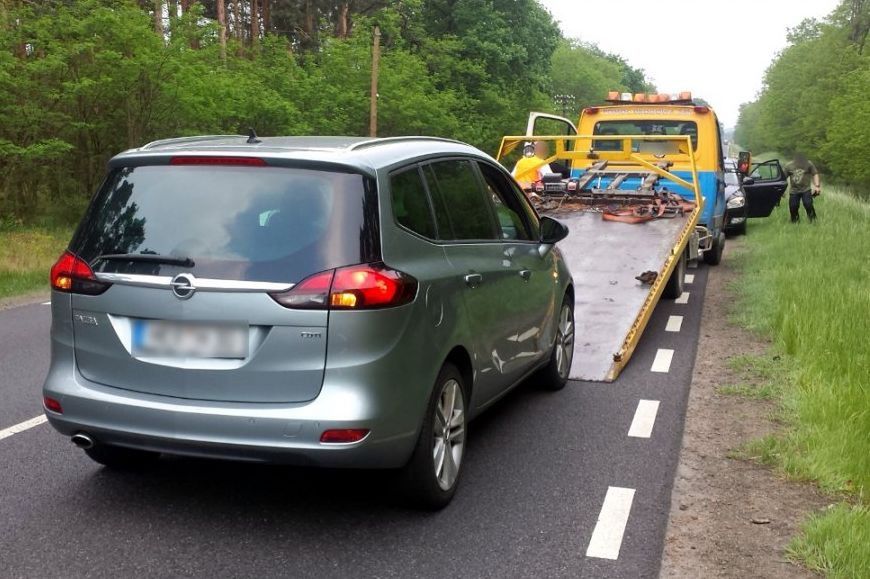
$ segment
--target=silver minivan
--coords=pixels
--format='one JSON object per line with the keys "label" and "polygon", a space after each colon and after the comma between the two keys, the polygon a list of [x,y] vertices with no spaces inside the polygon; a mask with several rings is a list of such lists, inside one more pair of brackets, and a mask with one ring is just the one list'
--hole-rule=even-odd
{"label": "silver minivan", "polygon": [[573,282],[556,245],[568,232],[557,220],[539,217],[506,171],[482,151],[458,142],[422,137],[371,139],[329,137],[261,138],[222,136],[162,140],[116,156],[64,254],[52,268],[52,363],[43,389],[48,421],[100,464],[120,468],[144,465],[162,453],[322,466],[400,469],[414,501],[437,509],[451,500],[459,479],[468,421],[530,375],[545,388],[558,389],[566,384],[573,354]]}

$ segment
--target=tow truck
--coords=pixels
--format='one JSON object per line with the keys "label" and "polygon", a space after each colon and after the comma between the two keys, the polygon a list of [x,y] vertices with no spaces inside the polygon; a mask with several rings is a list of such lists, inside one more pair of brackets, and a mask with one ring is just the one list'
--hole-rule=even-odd
{"label": "tow truck", "polygon": [[[584,108],[578,127],[565,118],[540,112],[531,113],[525,135],[504,136],[496,158],[507,165],[529,141],[544,141],[551,146],[551,156],[540,159],[541,175],[526,190],[540,212],[565,222],[571,232],[560,245],[574,277],[576,334],[572,379],[613,382],[630,359],[659,299],[683,297],[687,264],[702,259],[712,266],[720,262],[725,241],[723,226],[725,209],[721,138],[716,117],[710,106],[693,101],[689,92],[676,95],[635,95],[610,93],[608,106]],[[566,167],[562,173],[545,172],[552,164]],[[541,124],[562,129],[542,135]]]}

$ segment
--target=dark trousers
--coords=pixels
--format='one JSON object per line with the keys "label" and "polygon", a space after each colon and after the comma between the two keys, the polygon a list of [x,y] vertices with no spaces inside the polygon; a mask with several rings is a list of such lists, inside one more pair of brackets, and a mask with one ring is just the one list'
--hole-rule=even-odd
{"label": "dark trousers", "polygon": [[799,207],[802,200],[809,221],[815,221],[816,215],[813,204],[813,198],[810,190],[802,192],[791,193],[789,199],[789,208],[792,222],[799,222]]}

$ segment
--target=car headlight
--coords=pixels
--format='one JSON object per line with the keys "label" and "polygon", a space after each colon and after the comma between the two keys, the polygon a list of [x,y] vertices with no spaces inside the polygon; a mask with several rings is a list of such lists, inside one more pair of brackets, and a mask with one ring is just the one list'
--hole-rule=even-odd
{"label": "car headlight", "polygon": [[741,195],[735,195],[730,198],[727,202],[727,208],[732,209],[743,207],[745,204],[745,197]]}

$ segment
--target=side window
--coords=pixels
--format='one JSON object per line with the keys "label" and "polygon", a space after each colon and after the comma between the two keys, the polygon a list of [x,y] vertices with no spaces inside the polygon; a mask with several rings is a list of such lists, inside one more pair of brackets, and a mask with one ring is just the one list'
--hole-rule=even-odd
{"label": "side window", "polygon": [[500,238],[508,240],[532,240],[533,238],[523,214],[523,209],[508,181],[498,170],[484,163],[478,163],[485,182],[485,189],[495,207],[500,229]]}
{"label": "side window", "polygon": [[390,182],[392,209],[396,222],[413,232],[430,239],[436,239],[436,230],[431,206],[418,168],[414,167],[391,175]]}
{"label": "side window", "polygon": [[770,181],[784,179],[781,173],[779,164],[775,161],[767,161],[754,167],[749,176],[753,178],[757,181]]}
{"label": "side window", "polygon": [[431,191],[435,197],[435,211],[439,229],[442,233],[441,238],[446,239],[451,238],[457,240],[487,240],[498,239],[491,208],[482,190],[471,162],[466,160],[450,160],[431,163],[424,172]]}

